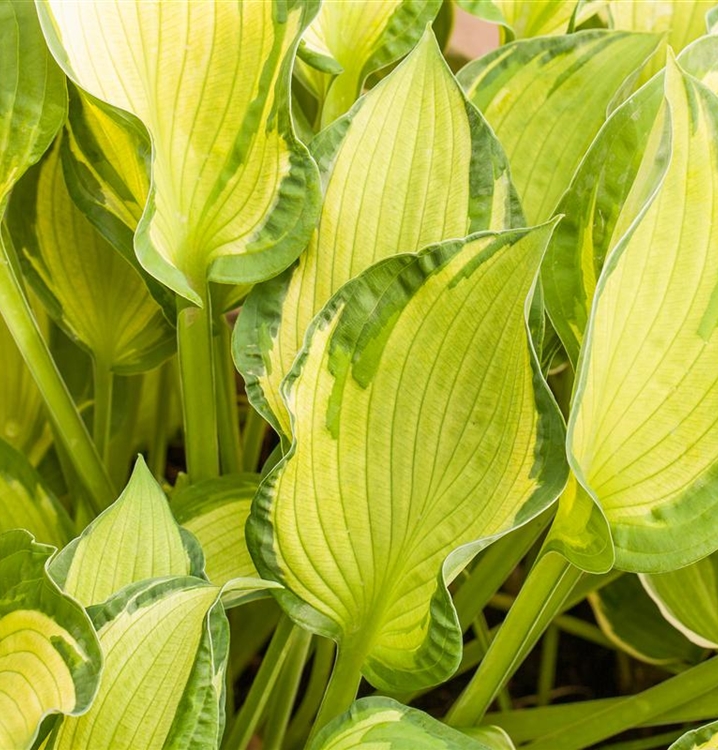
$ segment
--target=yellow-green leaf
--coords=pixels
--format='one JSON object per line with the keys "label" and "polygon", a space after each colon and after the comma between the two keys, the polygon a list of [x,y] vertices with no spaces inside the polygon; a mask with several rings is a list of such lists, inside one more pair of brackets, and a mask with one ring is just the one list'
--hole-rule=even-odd
{"label": "yellow-green leaf", "polygon": [[718,555],[714,553],[690,565],[671,572],[641,576],[641,580],[646,590],[656,603],[665,618],[695,643],[705,648],[718,649]]}
{"label": "yellow-green leaf", "polygon": [[151,144],[146,130],[135,118],[120,110],[115,110],[70,84],[68,118],[61,144],[61,154],[64,178],[71,198],[101,235],[139,271],[153,296],[171,321],[175,319],[176,307],[174,294],[147,272],[140,264],[134,252],[134,235],[141,218],[150,188]]}
{"label": "yellow-green leaf", "polygon": [[70,77],[92,95],[137,117],[146,127],[152,139],[152,189],[134,243],[140,262],[158,279],[194,303],[202,304],[208,279],[223,282],[252,282],[273,276],[292,262],[305,245],[316,218],[318,203],[316,169],[305,149],[294,136],[289,113],[289,81],[297,38],[316,10],[316,2],[231,2],[207,3],[162,2],[132,3],[110,1],[97,4],[44,0],[38,4],[43,28],[52,50]]}
{"label": "yellow-green leaf", "polygon": [[589,600],[598,624],[609,639],[635,658],[654,664],[694,664],[700,661],[705,652],[689,640],[664,619],[656,605],[646,593],[635,575],[626,574],[591,594]]}
{"label": "yellow-green leaf", "polygon": [[14,449],[4,441],[0,439],[0,532],[8,531],[12,529],[26,529],[41,543],[62,547],[69,542],[73,535],[73,525],[64,508],[44,485],[41,478],[23,454]]}
{"label": "yellow-green leaf", "polygon": [[499,24],[504,28],[504,39],[523,38],[566,33],[577,4],[577,0],[457,0],[460,7],[486,21]]}
{"label": "yellow-green leaf", "polygon": [[[716,6],[715,0],[652,0],[648,3],[641,0],[609,0],[607,3],[610,26],[615,29],[635,31],[647,31],[665,34],[665,42],[677,53],[707,31],[707,13]],[[642,76],[644,81],[663,66],[663,53],[654,59]]]}
{"label": "yellow-green leaf", "polygon": [[319,99],[322,106],[321,126],[326,126],[348,111],[360,94],[365,80],[369,74],[395,61],[411,50],[436,15],[441,5],[441,0],[384,0],[380,2],[364,2],[360,0],[344,0],[340,2],[323,2],[318,13],[304,33],[299,54],[308,62],[298,64],[299,77]]}
{"label": "yellow-green leaf", "polygon": [[718,98],[689,75],[670,58],[665,79],[665,98],[651,134],[633,191],[645,196],[648,191],[642,180],[654,178],[654,156],[669,146],[669,161],[653,195],[608,258],[597,287],[592,314],[581,354],[569,426],[568,446],[571,465],[583,486],[600,504],[610,524],[619,568],[641,572],[663,572],[694,562],[718,547],[718,504],[715,500],[718,483],[718,379],[718,336],[714,335],[718,319],[718,174],[714,167],[718,157]]}
{"label": "yellow-green leaf", "polygon": [[65,118],[67,109],[67,96],[63,73],[54,62],[43,39],[34,4],[23,0],[1,0],[0,5],[0,26],[3,42],[0,48],[0,100],[2,104],[2,116],[0,120],[0,207],[13,185],[30,165],[36,162],[46,150]]}
{"label": "yellow-green leaf", "polygon": [[254,289],[242,311],[234,338],[234,359],[245,378],[252,403],[285,437],[290,435],[288,415],[279,395],[279,385],[290,369],[312,318],[340,286],[376,261],[399,252],[414,252],[429,244],[484,229],[500,229],[523,224],[503,151],[481,116],[466,99],[444,61],[431,32],[427,31],[421,42],[402,64],[366,95],[348,115],[315,139],[311,148],[319,164],[324,185],[324,201],[318,227],[297,265],[275,280]]}
{"label": "yellow-green leaf", "polygon": [[52,713],[78,715],[87,710],[96,693],[102,657],[93,626],[81,606],[59,591],[46,572],[45,566],[55,548],[35,543],[26,531],[15,530],[0,535],[0,747],[15,750],[28,750],[32,745],[42,719]]}
{"label": "yellow-green leaf", "polygon": [[[3,354],[3,366],[0,372],[0,438],[35,460],[39,458],[34,451],[46,419],[41,395],[4,320],[0,316],[0,350]],[[48,319],[39,303],[35,307],[36,318],[43,329],[47,328]]]}
{"label": "yellow-green leaf", "polygon": [[[656,122],[662,102],[664,81],[662,75],[653,80],[614,111],[596,138],[574,176],[568,190],[558,205],[557,212],[565,217],[554,232],[542,270],[542,280],[547,310],[574,367],[577,361],[598,279],[606,258],[638,215],[662,178],[670,153],[667,139],[649,155],[645,156],[649,136]],[[682,68],[714,90],[718,92],[718,38],[705,37],[692,44],[678,58]],[[641,182],[635,182],[640,172]]]}
{"label": "yellow-green leaf", "polygon": [[506,151],[511,166],[513,178],[529,222],[539,222],[549,218],[570,182],[575,170],[606,118],[607,108],[628,77],[641,68],[660,42],[660,36],[598,30],[581,32],[567,36],[524,40],[503,47],[467,65],[458,76],[471,100],[486,117]]}
{"label": "yellow-green leaf", "polygon": [[566,481],[560,416],[540,374],[527,328],[527,311],[537,269],[552,227],[547,225],[536,229],[478,235],[433,246],[420,253],[386,258],[343,287],[314,320],[303,350],[284,384],[283,394],[292,417],[293,441],[288,454],[260,487],[247,525],[248,542],[261,575],[282,583],[291,591],[277,596],[295,620],[340,642],[340,659],[350,659],[375,685],[409,690],[445,679],[459,664],[462,634],[445,586],[487,541],[529,520],[554,500]]}
{"label": "yellow-green leaf", "polygon": [[65,186],[58,143],[52,151],[32,173],[28,173],[13,191],[8,210],[8,225],[18,252],[23,252],[27,275],[48,311],[65,330],[91,352],[96,361],[116,372],[126,374],[150,369],[170,355],[175,345],[175,335],[136,269],[107,243],[73,203]]}
{"label": "yellow-green leaf", "polygon": [[195,578],[175,577],[169,579],[149,580],[129,586],[105,604],[90,609],[104,657],[104,667],[97,696],[88,712],[77,718],[66,718],[51,736],[50,745],[54,750],[163,750],[167,748],[217,748],[224,724],[223,697],[228,642],[228,623],[218,599],[219,589]]}
{"label": "yellow-green leaf", "polygon": [[84,531],[54,559],[50,569],[52,576],[64,590],[86,606],[102,602],[128,584],[146,579],[172,575],[202,575],[203,565],[202,555],[193,537],[179,527],[173,517],[164,494],[140,457],[137,461],[130,481],[118,500],[93,521]]}
{"label": "yellow-green leaf", "polygon": [[685,734],[670,746],[669,750],[718,750],[718,722],[714,722],[705,726],[690,731]]}
{"label": "yellow-green leaf", "polygon": [[497,746],[488,744],[465,735],[418,710],[407,707],[389,698],[365,698],[355,702],[347,712],[330,722],[310,743],[308,750],[351,750],[360,747],[370,750],[403,750],[408,747],[414,750],[496,750]]}
{"label": "yellow-green leaf", "polygon": [[192,533],[201,544],[205,559],[205,568],[207,576],[215,585],[222,586],[232,579],[257,575],[245,541],[244,528],[259,481],[259,475],[251,474],[225,476],[196,483],[180,490],[172,496],[171,507],[177,522]]}

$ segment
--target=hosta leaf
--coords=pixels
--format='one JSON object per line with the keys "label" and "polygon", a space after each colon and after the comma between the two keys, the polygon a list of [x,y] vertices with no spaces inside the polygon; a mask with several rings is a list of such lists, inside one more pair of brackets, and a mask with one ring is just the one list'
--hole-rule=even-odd
{"label": "hosta leaf", "polygon": [[[669,155],[669,143],[656,144],[653,152],[644,159],[649,136],[658,116],[663,96],[663,75],[653,80],[631,97],[613,113],[594,141],[572,180],[571,185],[558,206],[557,213],[566,215],[552,236],[542,271],[542,280],[547,310],[573,364],[577,361],[598,279],[606,257],[636,218],[662,178]],[[718,92],[718,39],[707,37],[696,41],[679,56],[680,66]]]}
{"label": "hosta leaf", "polygon": [[102,657],[91,622],[81,607],[58,590],[47,574],[44,566],[55,549],[34,542],[28,532],[17,530],[0,535],[0,747],[16,750],[26,750],[32,746],[41,720],[51,713],[80,714],[87,710],[96,693]]}
{"label": "hosta leaf", "polygon": [[280,581],[293,593],[277,595],[292,617],[340,642],[340,656],[352,660],[375,685],[408,691],[446,678],[459,665],[461,632],[445,586],[487,541],[527,521],[553,501],[565,482],[560,418],[543,382],[527,332],[528,298],[551,226],[478,236],[432,246],[422,253],[396,256],[376,265],[341,289],[311,325],[306,346],[284,384],[284,397],[292,416],[293,442],[288,454],[260,487],[246,528],[251,551],[262,577]]}
{"label": "hosta leaf", "polygon": [[18,252],[24,252],[29,279],[50,313],[65,330],[88,349],[97,361],[117,372],[124,374],[150,369],[169,356],[175,345],[175,335],[137,271],[103,239],[71,200],[64,182],[58,143],[37,169],[23,179],[13,192],[8,211],[8,225]]}
{"label": "hosta leaf", "polygon": [[658,608],[645,592],[636,576],[626,574],[589,596],[596,619],[604,633],[622,649],[640,660],[657,664],[686,663],[691,664],[699,662],[704,651],[691,642],[663,618]]}
{"label": "hosta leaf", "polygon": [[146,130],[136,119],[119,110],[114,110],[70,84],[68,118],[61,144],[61,156],[67,189],[72,199],[101,235],[133,265],[142,276],[148,288],[169,319],[173,321],[176,310],[174,294],[161,284],[140,265],[134,251],[134,234],[140,221],[150,188],[150,169],[151,147]]}
{"label": "hosta leaf", "polygon": [[690,731],[685,734],[670,746],[669,750],[716,750],[718,747],[718,722],[714,722],[705,726]]}
{"label": "hosta leaf", "polygon": [[[684,73],[671,57],[665,78],[665,101],[649,140],[646,155],[659,154],[668,135],[671,159],[651,201],[608,258],[597,288],[592,315],[581,356],[569,426],[568,446],[571,464],[580,482],[600,504],[611,526],[618,567],[639,572],[664,572],[700,559],[718,546],[718,506],[713,499],[718,481],[718,424],[714,415],[718,412],[718,336],[714,336],[718,315],[718,173],[714,168],[718,154],[718,98],[694,79]],[[652,176],[654,159],[646,157],[642,170]],[[644,174],[635,179],[639,187]]]}
{"label": "hosta leaf", "polygon": [[0,439],[0,532],[22,528],[28,530],[40,542],[62,547],[73,537],[72,523],[65,510],[43,483],[40,477],[24,455],[14,449],[4,441]]}
{"label": "hosta leaf", "polygon": [[148,128],[152,141],[152,190],[134,242],[140,262],[160,281],[195,303],[201,304],[208,279],[224,282],[251,282],[273,276],[293,261],[305,245],[318,209],[315,166],[293,133],[288,106],[288,90],[295,45],[302,30],[315,11],[317,4],[296,2],[146,3],[105,2],[98,4],[44,0],[39,5],[43,27],[51,47],[70,77],[91,94],[134,115]]}
{"label": "hosta leaf", "polygon": [[364,698],[354,703],[348,711],[328,724],[310,744],[308,750],[349,750],[360,746],[369,750],[403,750],[408,747],[414,750],[495,750],[496,746],[487,744],[467,736],[416,709],[409,708],[389,698]]}
{"label": "hosta leaf", "polygon": [[660,40],[659,36],[595,30],[558,37],[523,40],[503,47],[469,64],[460,72],[459,79],[472,102],[479,108],[493,128],[505,149],[512,168],[512,175],[529,222],[543,221],[551,216],[562,194],[568,186],[575,170],[606,118],[606,110],[628,76],[638,70],[655,50]]}
{"label": "hosta leaf", "polygon": [[577,5],[577,0],[457,0],[459,6],[486,21],[504,26],[509,38],[523,38],[566,33],[571,19]]}
{"label": "hosta leaf", "polygon": [[86,606],[102,602],[128,584],[150,578],[173,575],[201,575],[203,566],[202,556],[195,540],[178,526],[173,517],[164,494],[140,457],[137,461],[130,481],[118,500],[93,521],[80,536],[64,549],[52,563],[50,570],[53,577],[64,590]]}
{"label": "hosta leaf", "polygon": [[601,509],[570,473],[566,487],[560,498],[557,511],[545,544],[545,551],[553,551],[559,553],[577,567],[589,573],[600,574],[608,572],[615,564],[615,555],[609,526]]}
{"label": "hosta leaf", "polygon": [[77,750],[82,747],[97,750],[163,750],[167,748],[216,748],[223,729],[224,677],[228,647],[228,623],[218,599],[219,589],[195,578],[176,577],[168,579],[151,580],[131,585],[105,603],[89,610],[97,631],[104,656],[104,667],[97,696],[90,710],[79,718],[65,719],[50,740],[51,750]]}
{"label": "hosta leaf", "polygon": [[718,555],[714,553],[691,565],[666,573],[641,576],[641,580],[647,592],[655,602],[665,618],[695,643],[707,648],[718,648]]}
{"label": "hosta leaf", "polygon": [[66,115],[67,97],[63,73],[55,64],[44,42],[34,5],[22,0],[1,0],[0,5],[0,26],[3,42],[0,52],[0,97],[2,115],[0,119],[0,207],[14,184],[28,167],[39,159],[48,147]]}
{"label": "hosta leaf", "polygon": [[[329,124],[347,111],[357,98],[368,75],[398,59],[411,50],[436,15],[441,5],[441,0],[387,0],[369,3],[356,0],[345,0],[341,2],[325,2],[303,35],[301,55],[309,64],[299,64],[300,77],[322,101],[322,126]],[[308,67],[313,64],[318,70]]]}
{"label": "hosta leaf", "polygon": [[259,476],[254,474],[243,474],[226,476],[196,483],[180,490],[173,495],[171,506],[177,522],[190,531],[200,542],[205,556],[207,577],[215,584],[220,586],[235,578],[257,576],[256,570],[245,541],[244,527],[250,511],[251,504],[259,482]]}
{"label": "hosta leaf", "polygon": [[433,242],[464,236],[471,231],[523,225],[502,149],[482,118],[467,101],[446,65],[429,30],[409,57],[360,101],[351,112],[315,140],[312,149],[321,167],[325,195],[319,225],[299,263],[279,278],[254,289],[243,310],[234,337],[234,358],[246,381],[251,402],[281,432],[289,436],[289,418],[279,396],[279,384],[292,365],[311,319],[341,285],[376,261],[399,252],[416,251]]}
{"label": "hosta leaf", "polygon": [[675,51],[679,51],[706,32],[706,13],[717,6],[715,0],[653,0],[647,3],[640,0],[611,0],[607,3],[611,28],[635,31],[650,31],[656,33],[667,33],[666,41]]}
{"label": "hosta leaf", "polygon": [[[4,320],[0,316],[0,350],[3,354],[3,366],[0,375],[0,438],[27,455],[31,455],[45,420],[41,395]],[[36,310],[38,320],[42,328],[46,328],[47,319],[38,303]]]}

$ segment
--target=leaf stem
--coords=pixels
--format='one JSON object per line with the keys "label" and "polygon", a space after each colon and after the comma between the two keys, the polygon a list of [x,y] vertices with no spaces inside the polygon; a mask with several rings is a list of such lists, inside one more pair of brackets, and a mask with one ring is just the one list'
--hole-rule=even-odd
{"label": "leaf stem", "polygon": [[272,695],[271,709],[268,715],[262,744],[263,750],[281,750],[292,710],[294,706],[300,681],[307,659],[312,638],[312,634],[306,631],[301,631],[296,638],[292,651],[289,655],[283,669],[277,685]]}
{"label": "leaf stem", "polygon": [[[168,430],[167,424],[170,414],[170,408],[172,396],[172,389],[175,384],[173,376],[174,372],[172,359],[162,364],[152,383],[155,391],[154,402],[156,406],[154,417],[152,422],[149,449],[149,464],[151,472],[160,483],[165,477],[167,460]],[[145,375],[146,383],[149,376]]]}
{"label": "leaf stem", "polygon": [[94,395],[93,418],[93,440],[104,466],[109,468],[109,460],[112,419],[112,406],[114,379],[114,375],[107,363],[97,358],[93,358],[93,373]]}
{"label": "leaf stem", "polygon": [[454,598],[454,602],[463,632],[467,630],[491,599],[548,525],[556,509],[549,509],[537,517],[493,543],[480,556],[468,577],[461,585]]}
{"label": "leaf stem", "polygon": [[88,489],[88,500],[91,504],[93,513],[98,514],[115,499],[115,491],[86,427],[58,370],[40,331],[13,267],[12,258],[14,251],[7,236],[4,232],[0,238],[0,311],[42,395],[57,435],[67,450],[67,454],[83,484]]}
{"label": "leaf stem", "polygon": [[215,369],[220,461],[223,473],[239,473],[242,469],[242,445],[239,429],[239,415],[237,405],[237,392],[234,367],[231,355],[231,332],[227,320],[222,316],[216,322],[219,333],[213,337]]}
{"label": "leaf stem", "polygon": [[471,726],[478,724],[501,688],[505,685],[549,624],[576,583],[582,575],[582,571],[572,565],[562,556],[554,552],[549,552],[541,556],[531,571],[506,619],[492,642],[486,655],[472,679],[445,718],[451,726]]}
{"label": "leaf stem", "polygon": [[178,299],[178,315],[177,324],[179,361],[181,381],[187,472],[191,483],[219,476],[219,456],[216,400],[215,400],[211,305],[208,290],[203,300],[204,306],[200,308]]}
{"label": "leaf stem", "polygon": [[296,641],[303,632],[284,614],[279,622],[245,701],[234,721],[222,745],[223,750],[244,750],[248,746],[284,664]]}
{"label": "leaf stem", "polygon": [[243,432],[243,470],[253,472],[258,470],[263,445],[268,425],[262,416],[255,410],[251,404],[248,403],[245,424]]}
{"label": "leaf stem", "polygon": [[308,744],[327,723],[347,710],[355,699],[362,678],[361,669],[365,655],[364,650],[360,648],[352,648],[346,644],[338,646],[337,653],[332,674],[309,739]]}
{"label": "leaf stem", "polygon": [[525,750],[581,750],[626,730],[645,723],[693,700],[715,689],[718,684],[718,657],[714,657],[642,692],[615,703],[602,710],[596,711],[583,720],[567,725],[525,746]]}
{"label": "leaf stem", "polygon": [[315,648],[311,672],[304,696],[290,724],[287,734],[286,747],[291,748],[303,748],[309,734],[312,722],[320,705],[330,677],[335,653],[335,643],[329,639],[315,636]]}

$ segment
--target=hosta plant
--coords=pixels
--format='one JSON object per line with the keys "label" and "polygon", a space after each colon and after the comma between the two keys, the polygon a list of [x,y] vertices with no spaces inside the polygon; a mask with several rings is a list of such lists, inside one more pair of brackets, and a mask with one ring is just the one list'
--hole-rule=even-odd
{"label": "hosta plant", "polygon": [[[0,577],[0,750],[74,750],[428,748],[575,750],[592,747],[710,749],[718,739],[718,584],[718,47],[714,3],[697,1],[301,0],[150,1],[0,0]],[[625,694],[564,702],[567,633],[582,641],[579,661],[596,670],[609,650],[623,667]],[[501,43],[473,61],[453,53],[451,27],[468,23],[473,13]],[[615,736],[640,727],[640,745]]]}

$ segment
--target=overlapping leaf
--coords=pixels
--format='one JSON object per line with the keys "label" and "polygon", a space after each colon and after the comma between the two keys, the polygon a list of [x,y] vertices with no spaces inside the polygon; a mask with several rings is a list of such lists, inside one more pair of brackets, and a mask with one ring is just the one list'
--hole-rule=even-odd
{"label": "overlapping leaf", "polygon": [[714,722],[710,724],[688,732],[671,745],[668,750],[714,750],[718,745],[718,722]]}
{"label": "overlapping leaf", "polygon": [[292,365],[311,319],[341,285],[376,261],[399,252],[417,251],[428,244],[483,229],[499,229],[522,224],[503,151],[483,119],[464,97],[444,61],[429,30],[416,49],[392,74],[377,85],[348,115],[318,137],[311,147],[322,171],[325,195],[319,225],[298,265],[274,281],[253,290],[241,314],[234,339],[234,359],[245,378],[252,404],[283,433],[289,437],[289,418],[279,396],[279,384]]}
{"label": "overlapping leaf", "polygon": [[146,126],[152,139],[152,190],[134,242],[140,261],[155,277],[191,301],[202,304],[208,279],[225,282],[251,282],[272,276],[292,262],[305,245],[317,214],[316,168],[293,133],[288,106],[289,77],[298,36],[316,10],[316,4],[295,2],[149,3],[104,2],[100,4],[46,0],[38,4],[44,31],[54,53],[72,79],[94,96],[135,115]]}
{"label": "overlapping leaf", "polygon": [[718,98],[684,71],[670,58],[665,79],[665,99],[649,138],[635,192],[648,192],[641,182],[646,176],[653,180],[654,157],[669,145],[669,161],[652,201],[647,204],[609,257],[597,287],[592,316],[582,351],[569,428],[568,446],[571,464],[580,482],[600,504],[610,524],[619,568],[643,572],[662,572],[680,567],[703,557],[718,546],[716,488],[718,481],[718,379],[718,336],[714,335],[718,317],[718,174],[714,168],[718,155]]}
{"label": "overlapping leaf", "polygon": [[360,94],[364,82],[368,75],[398,59],[411,50],[436,15],[441,5],[440,0],[386,0],[382,2],[370,3],[354,0],[345,0],[341,2],[325,2],[303,35],[300,55],[309,64],[298,64],[298,75],[319,99],[322,107],[321,126],[326,126],[348,111]]}
{"label": "overlapping leaf", "polygon": [[354,703],[348,712],[329,723],[310,744],[308,750],[349,750],[360,746],[369,748],[380,747],[386,750],[398,750],[410,747],[414,750],[496,750],[496,746],[487,744],[467,736],[416,709],[409,708],[389,698],[365,698]]}
{"label": "overlapping leaf", "polygon": [[561,421],[539,373],[527,331],[526,304],[551,226],[476,236],[431,247],[418,255],[401,255],[378,264],[342,288],[312,324],[306,346],[285,383],[284,396],[292,417],[293,443],[288,455],[260,487],[247,528],[249,545],[261,574],[284,583],[291,591],[282,601],[294,618],[340,641],[340,653],[355,661],[374,684],[408,690],[444,679],[459,665],[461,632],[445,586],[472,556],[486,540],[527,521],[553,501],[565,482]]}
{"label": "overlapping leaf", "polygon": [[[669,156],[668,140],[655,145],[651,154],[646,155],[647,144],[661,107],[664,81],[662,74],[632,96],[613,113],[600,132],[574,176],[569,189],[559,204],[557,212],[565,216],[553,235],[542,270],[542,280],[547,310],[567,352],[574,365],[578,359],[598,278],[606,258],[634,221],[662,178]],[[681,66],[712,89],[718,91],[718,38],[706,37],[695,42],[679,56]]]}
{"label": "overlapping leaf", "polygon": [[256,576],[256,570],[246,545],[244,529],[260,476],[253,474],[225,476],[191,485],[175,493],[172,498],[172,510],[178,523],[191,532],[199,541],[205,556],[207,577],[215,584],[220,586],[235,578]]}
{"label": "overlapping leaf", "polygon": [[73,535],[72,523],[64,508],[44,485],[40,477],[24,455],[0,439],[0,532],[16,529],[27,529],[39,542],[62,547],[69,542]]}
{"label": "overlapping leaf", "polygon": [[67,107],[67,94],[62,72],[55,64],[45,44],[33,4],[17,0],[1,0],[0,5],[0,27],[3,43],[0,53],[0,91],[2,106],[0,121],[0,206],[2,206],[11,188],[29,166],[37,161],[45,151],[65,118]]}
{"label": "overlapping leaf", "polygon": [[98,634],[104,657],[104,667],[97,696],[88,712],[77,718],[66,718],[51,737],[50,746],[55,750],[76,750],[81,747],[96,750],[162,750],[169,747],[217,748],[223,729],[224,676],[228,649],[228,624],[218,599],[219,589],[197,578],[175,577],[167,579],[154,579],[130,585],[104,604],[89,610]]}
{"label": "overlapping leaf", "polygon": [[86,711],[96,693],[102,658],[95,633],[88,617],[77,603],[59,591],[47,574],[45,564],[54,551],[52,547],[36,544],[28,532],[18,530],[0,534],[0,747],[27,750],[32,746],[41,720],[50,713],[80,714]]}
{"label": "overlapping leaf", "polygon": [[532,222],[544,221],[551,216],[562,194],[568,186],[575,170],[605,120],[607,108],[628,77],[640,68],[657,47],[660,36],[601,31],[586,31],[566,36],[519,41],[501,48],[467,65],[458,76],[472,102],[479,108],[493,128],[506,151],[512,170],[512,175],[528,219]]}
{"label": "overlapping leaf", "polygon": [[139,457],[129,483],[116,502],[93,521],[80,536],[64,549],[52,563],[50,570],[53,577],[64,590],[86,606],[100,603],[129,584],[147,579],[168,576],[202,575],[203,569],[202,555],[193,537],[182,530],[174,520],[163,492],[148,470],[143,460]]}
{"label": "overlapping leaf", "polygon": [[504,38],[514,39],[566,33],[577,4],[576,0],[457,0],[460,7],[488,22],[499,24],[504,28]]}
{"label": "overlapping leaf", "polygon": [[[704,34],[707,29],[706,14],[717,5],[715,0],[653,0],[649,3],[638,0],[611,0],[607,3],[611,28],[635,31],[648,31],[667,34],[666,40],[673,50],[680,51],[691,42]],[[656,60],[656,65],[660,68],[660,63]]]}
{"label": "overlapping leaf", "polygon": [[663,664],[680,663],[698,663],[705,651],[692,643],[663,618],[658,608],[643,590],[637,577],[633,575],[624,575],[618,579],[594,593],[589,598],[596,618],[603,631],[613,642],[636,658],[651,663]]}
{"label": "overlapping leaf", "polygon": [[71,336],[83,344],[103,366],[121,373],[129,373],[151,369],[173,351],[175,335],[137,271],[104,240],[70,199],[64,180],[57,144],[35,172],[27,175],[15,189],[9,205],[8,224],[17,250],[24,253],[28,278],[49,311]]}
{"label": "overlapping leaf", "polygon": [[718,556],[714,553],[691,565],[666,573],[640,576],[646,590],[656,603],[665,618],[695,643],[706,648],[718,648]]}

